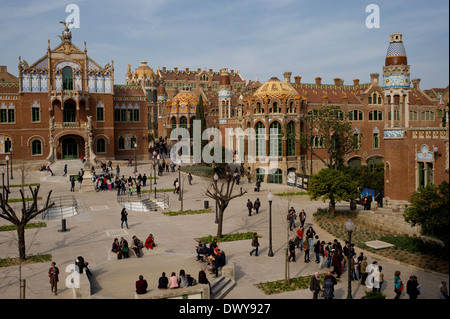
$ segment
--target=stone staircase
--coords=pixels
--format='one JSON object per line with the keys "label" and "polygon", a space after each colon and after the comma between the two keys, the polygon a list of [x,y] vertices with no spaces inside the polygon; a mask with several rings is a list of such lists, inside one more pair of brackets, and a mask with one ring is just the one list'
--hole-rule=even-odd
{"label": "stone staircase", "polygon": [[227,265],[223,266],[221,270],[219,267],[219,271],[222,275],[211,282],[211,294],[210,299],[222,299],[236,286],[235,275],[235,268],[234,263],[227,263]]}
{"label": "stone staircase", "polygon": [[68,168],[67,171],[67,175],[77,175],[80,170],[85,167],[84,166],[80,159],[71,159],[67,160],[59,160],[54,163],[50,166],[55,176],[62,176],[64,173],[64,167],[66,163]]}

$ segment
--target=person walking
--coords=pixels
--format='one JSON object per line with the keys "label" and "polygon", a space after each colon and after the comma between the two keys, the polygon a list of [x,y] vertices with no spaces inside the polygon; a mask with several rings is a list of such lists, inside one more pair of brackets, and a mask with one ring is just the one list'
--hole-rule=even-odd
{"label": "person walking", "polygon": [[396,294],[395,298],[393,299],[400,299],[400,297],[404,288],[403,283],[400,276],[401,274],[401,272],[400,271],[396,271],[394,274],[394,291]]}
{"label": "person walking", "polygon": [[128,230],[129,227],[128,226],[127,218],[128,214],[125,208],[123,208],[121,212],[121,228],[123,228],[123,224],[125,223],[125,224]]}
{"label": "person walking", "polygon": [[368,276],[367,269],[368,264],[367,260],[367,256],[363,256],[363,259],[360,266],[361,278],[361,284],[363,285],[367,284],[365,283]]}
{"label": "person walking", "polygon": [[75,190],[75,179],[73,175],[70,179],[71,185],[71,190],[69,191],[74,192]]}
{"label": "person walking", "polygon": [[447,282],[443,280],[439,286],[439,298],[442,299],[448,299],[449,295],[448,294]]}
{"label": "person walking", "polygon": [[257,233],[255,232],[253,236],[251,244],[253,248],[251,252],[250,250],[250,255],[251,257],[254,252],[256,257],[257,256],[258,256],[259,243]]}
{"label": "person walking", "polygon": [[312,291],[313,295],[313,299],[318,299],[318,296],[321,288],[320,285],[319,273],[318,272],[314,272],[316,273],[311,277],[310,286],[310,291]]}
{"label": "person walking", "polygon": [[305,240],[303,245],[304,255],[304,261],[305,263],[309,263],[310,262],[309,255],[309,250],[310,252],[309,246],[309,242],[306,240]]}
{"label": "person walking", "polygon": [[324,299],[333,299],[334,297],[334,287],[337,283],[337,282],[336,278],[332,275],[330,271],[328,271],[328,272],[324,279],[323,287],[323,295]]}
{"label": "person walking", "polygon": [[251,216],[251,213],[253,208],[253,204],[249,198],[247,204],[248,212],[248,216]]}
{"label": "person walking", "polygon": [[417,278],[416,276],[410,276],[410,277],[407,283],[406,292],[409,295],[409,299],[417,299],[418,295],[420,295],[421,285],[418,283]]}
{"label": "person walking", "polygon": [[63,176],[66,176],[67,174],[67,164],[65,164],[64,167],[64,172]]}
{"label": "person walking", "polygon": [[51,292],[54,292],[55,296],[57,295],[57,284],[59,280],[59,268],[57,267],[55,262],[52,262],[51,266],[48,271],[49,280],[51,287]]}
{"label": "person walking", "polygon": [[258,197],[254,203],[253,207],[255,210],[256,214],[260,213],[259,212],[259,209],[261,205],[259,198]]}
{"label": "person walking", "polygon": [[296,262],[295,257],[295,245],[294,238],[291,238],[289,241],[289,253],[288,262],[292,261],[291,260],[291,258],[293,262]]}
{"label": "person walking", "polygon": [[306,220],[306,214],[304,210],[305,209],[302,209],[299,215],[299,218],[301,223],[301,227],[303,228]]}
{"label": "person walking", "polygon": [[260,192],[261,183],[261,179],[259,178],[258,177],[256,184],[257,192]]}
{"label": "person walking", "polygon": [[187,177],[189,182],[189,185],[192,185],[192,182],[193,178],[190,172]]}

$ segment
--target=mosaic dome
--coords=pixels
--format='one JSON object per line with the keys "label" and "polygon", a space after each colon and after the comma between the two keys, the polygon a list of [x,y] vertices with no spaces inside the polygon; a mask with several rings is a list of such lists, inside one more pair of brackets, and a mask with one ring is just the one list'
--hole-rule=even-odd
{"label": "mosaic dome", "polygon": [[272,99],[277,98],[281,100],[286,99],[299,97],[299,93],[291,86],[281,81],[277,77],[272,77],[272,78],[259,87],[253,95],[255,99],[261,98],[262,99]]}
{"label": "mosaic dome", "polygon": [[407,58],[406,51],[403,44],[402,39],[402,35],[397,33],[390,35],[390,42],[386,55],[385,64],[386,66],[393,65],[407,65]]}
{"label": "mosaic dome", "polygon": [[146,61],[142,61],[140,65],[137,67],[133,73],[133,77],[140,78],[153,78],[155,77],[155,73],[154,72],[148,65]]}
{"label": "mosaic dome", "polygon": [[199,102],[198,98],[193,94],[190,87],[184,87],[180,92],[173,97],[173,98],[169,103],[171,110],[169,111],[174,112],[178,111],[177,110],[177,105],[179,105],[179,112],[188,112],[189,109],[191,113],[196,111],[196,107]]}

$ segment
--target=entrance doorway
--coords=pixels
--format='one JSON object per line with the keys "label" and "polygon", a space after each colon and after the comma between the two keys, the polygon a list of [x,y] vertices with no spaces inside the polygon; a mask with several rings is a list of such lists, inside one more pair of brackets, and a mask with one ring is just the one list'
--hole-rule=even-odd
{"label": "entrance doorway", "polygon": [[78,144],[76,139],[70,137],[66,138],[62,141],[62,158],[65,159],[74,159],[78,158]]}

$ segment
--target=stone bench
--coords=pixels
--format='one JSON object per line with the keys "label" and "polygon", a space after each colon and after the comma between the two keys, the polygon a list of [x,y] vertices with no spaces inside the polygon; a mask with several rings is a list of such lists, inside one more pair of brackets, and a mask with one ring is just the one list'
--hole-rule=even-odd
{"label": "stone bench", "polygon": [[147,293],[143,294],[137,294],[135,291],[135,299],[178,299],[182,298],[193,299],[210,299],[210,292],[209,285],[205,284],[198,284],[184,288],[162,289],[147,290]]}
{"label": "stone bench", "polygon": [[[116,259],[117,261],[117,254],[110,250],[108,252],[108,260],[112,260]],[[129,248],[128,254],[129,258],[137,258],[135,251],[133,249]],[[144,255],[143,250],[144,249],[140,249],[141,254],[141,258]],[[122,259],[124,259],[123,257]]]}

